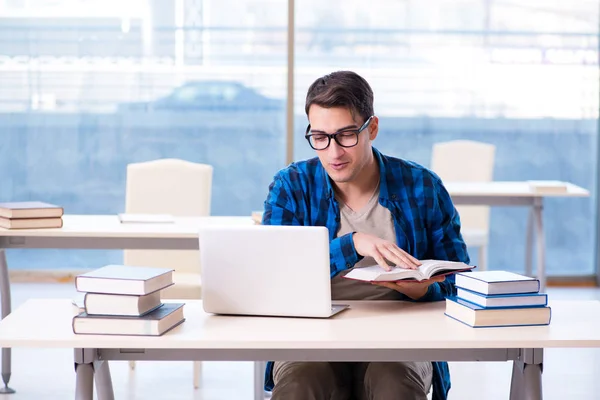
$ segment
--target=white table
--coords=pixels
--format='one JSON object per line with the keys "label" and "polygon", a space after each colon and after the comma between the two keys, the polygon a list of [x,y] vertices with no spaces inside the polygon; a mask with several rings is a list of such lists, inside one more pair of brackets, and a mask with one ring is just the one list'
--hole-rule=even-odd
{"label": "white table", "polygon": [[[427,361],[436,360],[459,361],[514,361],[510,399],[515,400],[542,400],[542,368],[544,348],[600,348],[600,301],[550,301],[554,314],[550,326],[473,329],[443,315],[445,302],[421,303],[389,301],[349,302],[351,308],[330,319],[282,318],[219,316],[204,314],[200,301],[188,301],[184,308],[186,322],[161,337],[144,337],[89,335],[74,335],[70,322],[75,313],[70,299],[31,299],[0,322],[0,345],[4,347],[48,348],[73,348],[76,366],[76,399],[92,400],[94,373],[96,380],[98,399],[114,399],[107,360],[218,360],[222,361],[289,360],[324,361]],[[381,332],[396,332],[392,336]]]}
{"label": "white table", "polygon": [[494,181],[492,182],[445,182],[444,184],[450,195],[455,205],[515,206],[523,206],[530,207],[527,226],[526,243],[525,275],[532,275],[533,238],[535,226],[535,234],[537,254],[537,270],[536,275],[540,281],[541,291],[545,290],[546,284],[545,259],[545,239],[543,227],[543,200],[547,197],[589,197],[589,191],[570,183],[565,183],[567,191],[562,193],[536,192],[527,181]]}
{"label": "white table", "polygon": [[[175,217],[173,223],[121,223],[116,215],[64,215],[63,220],[63,227],[56,229],[33,229],[9,230],[0,228],[0,297],[2,319],[11,313],[10,284],[5,249],[19,248],[42,249],[48,248],[67,249],[149,249],[172,250],[198,250],[198,233],[201,226],[208,224],[255,224],[250,217]],[[8,387],[11,373],[11,348],[2,348],[2,378],[5,386],[0,389],[0,393],[14,393],[14,390]]]}

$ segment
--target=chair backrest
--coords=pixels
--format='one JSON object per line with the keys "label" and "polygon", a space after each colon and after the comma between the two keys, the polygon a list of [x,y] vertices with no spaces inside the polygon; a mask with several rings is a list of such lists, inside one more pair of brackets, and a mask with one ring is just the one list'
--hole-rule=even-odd
{"label": "chair backrest", "polygon": [[[431,168],[445,182],[485,182],[492,181],[493,176],[495,153],[495,146],[490,144],[466,140],[457,140],[441,143],[437,143],[433,145]],[[466,229],[480,229],[489,231],[489,206],[456,206],[460,215],[462,227]]]}
{"label": "chair backrest", "polygon": [[[210,216],[212,179],[213,169],[210,165],[194,163],[177,159],[161,159],[153,161],[129,164],[127,168],[125,213],[147,213],[170,214],[174,216]],[[177,272],[200,273],[200,260],[198,251],[190,250],[124,250],[124,264],[134,266],[146,266],[174,268]]]}

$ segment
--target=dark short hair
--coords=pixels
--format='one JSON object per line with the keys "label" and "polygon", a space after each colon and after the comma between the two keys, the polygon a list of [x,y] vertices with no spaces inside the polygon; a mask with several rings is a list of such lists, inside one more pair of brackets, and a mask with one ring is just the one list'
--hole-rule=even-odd
{"label": "dark short hair", "polygon": [[308,117],[310,106],[314,104],[324,108],[343,107],[348,108],[354,117],[357,113],[365,121],[374,114],[373,105],[374,98],[372,89],[366,80],[354,72],[350,71],[337,71],[324,76],[312,83],[308,90],[306,98],[305,109],[306,114]]}

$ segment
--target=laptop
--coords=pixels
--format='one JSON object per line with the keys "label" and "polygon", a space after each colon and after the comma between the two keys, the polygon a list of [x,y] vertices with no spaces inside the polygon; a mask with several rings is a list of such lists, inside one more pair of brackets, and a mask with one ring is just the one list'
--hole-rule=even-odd
{"label": "laptop", "polygon": [[331,299],[331,288],[329,258],[329,242],[327,227],[297,226],[238,225],[208,225],[199,231],[199,249],[201,265],[203,307],[206,312],[217,314],[324,318],[330,317],[347,308],[347,305],[333,305]]}

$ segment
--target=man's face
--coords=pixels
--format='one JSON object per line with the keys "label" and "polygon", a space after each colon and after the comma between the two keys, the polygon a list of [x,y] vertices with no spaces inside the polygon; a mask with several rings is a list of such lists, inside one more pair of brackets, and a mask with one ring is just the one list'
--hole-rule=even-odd
{"label": "man's face", "polygon": [[[352,147],[342,147],[333,139],[325,150],[316,150],[317,156],[330,177],[335,183],[342,183],[353,182],[372,157],[371,141],[377,136],[378,128],[378,119],[374,117],[367,128],[358,134],[358,143]],[[349,110],[341,107],[331,108],[324,108],[314,104],[310,107],[308,116],[311,127],[311,133],[326,133],[330,134],[351,129],[357,130],[365,123],[360,116],[356,115],[356,121]]]}

